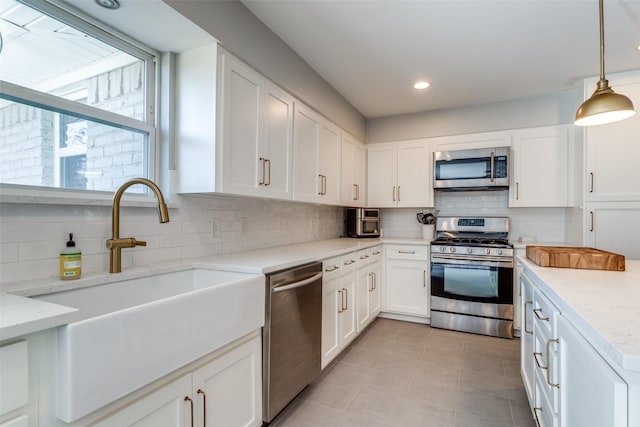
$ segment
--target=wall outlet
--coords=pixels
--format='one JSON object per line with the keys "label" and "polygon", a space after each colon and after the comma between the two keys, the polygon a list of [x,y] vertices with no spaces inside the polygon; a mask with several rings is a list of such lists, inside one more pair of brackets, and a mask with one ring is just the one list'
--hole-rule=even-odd
{"label": "wall outlet", "polygon": [[210,227],[211,237],[214,238],[220,237],[220,219],[218,218],[211,218],[210,221]]}

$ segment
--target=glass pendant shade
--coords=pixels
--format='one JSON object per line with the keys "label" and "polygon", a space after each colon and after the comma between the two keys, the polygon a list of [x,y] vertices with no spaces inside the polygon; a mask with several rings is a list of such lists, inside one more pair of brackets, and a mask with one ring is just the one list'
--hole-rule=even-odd
{"label": "glass pendant shade", "polygon": [[626,119],[636,114],[632,101],[628,97],[616,93],[609,87],[607,79],[598,81],[598,87],[594,92],[591,97],[584,102],[578,109],[576,114],[575,125],[580,126],[589,126],[610,123]]}

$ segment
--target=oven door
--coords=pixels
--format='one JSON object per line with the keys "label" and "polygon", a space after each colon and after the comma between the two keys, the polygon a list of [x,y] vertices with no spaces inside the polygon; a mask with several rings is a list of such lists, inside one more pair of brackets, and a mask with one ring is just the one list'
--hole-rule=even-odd
{"label": "oven door", "polygon": [[513,304],[513,268],[512,263],[504,263],[512,266],[504,266],[501,262],[464,260],[453,259],[449,260],[443,259],[436,260],[432,258],[431,269],[431,295],[437,297],[453,300],[495,304]]}

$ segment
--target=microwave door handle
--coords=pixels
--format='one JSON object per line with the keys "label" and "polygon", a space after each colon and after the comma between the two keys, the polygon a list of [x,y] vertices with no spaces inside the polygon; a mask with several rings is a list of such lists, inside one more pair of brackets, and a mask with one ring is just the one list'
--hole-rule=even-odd
{"label": "microwave door handle", "polygon": [[492,152],[490,154],[491,161],[490,159],[491,164],[490,165],[490,182],[494,183],[494,170],[495,154],[496,153]]}

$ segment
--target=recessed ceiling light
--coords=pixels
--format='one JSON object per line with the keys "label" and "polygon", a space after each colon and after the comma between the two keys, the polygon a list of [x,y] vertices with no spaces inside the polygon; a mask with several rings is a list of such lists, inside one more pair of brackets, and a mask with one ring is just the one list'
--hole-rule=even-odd
{"label": "recessed ceiling light", "polygon": [[105,8],[114,10],[119,8],[120,6],[119,1],[117,0],[95,0],[96,3],[101,6]]}
{"label": "recessed ceiling light", "polygon": [[425,89],[429,87],[430,85],[431,84],[425,81],[421,81],[414,84],[414,88],[417,89]]}

